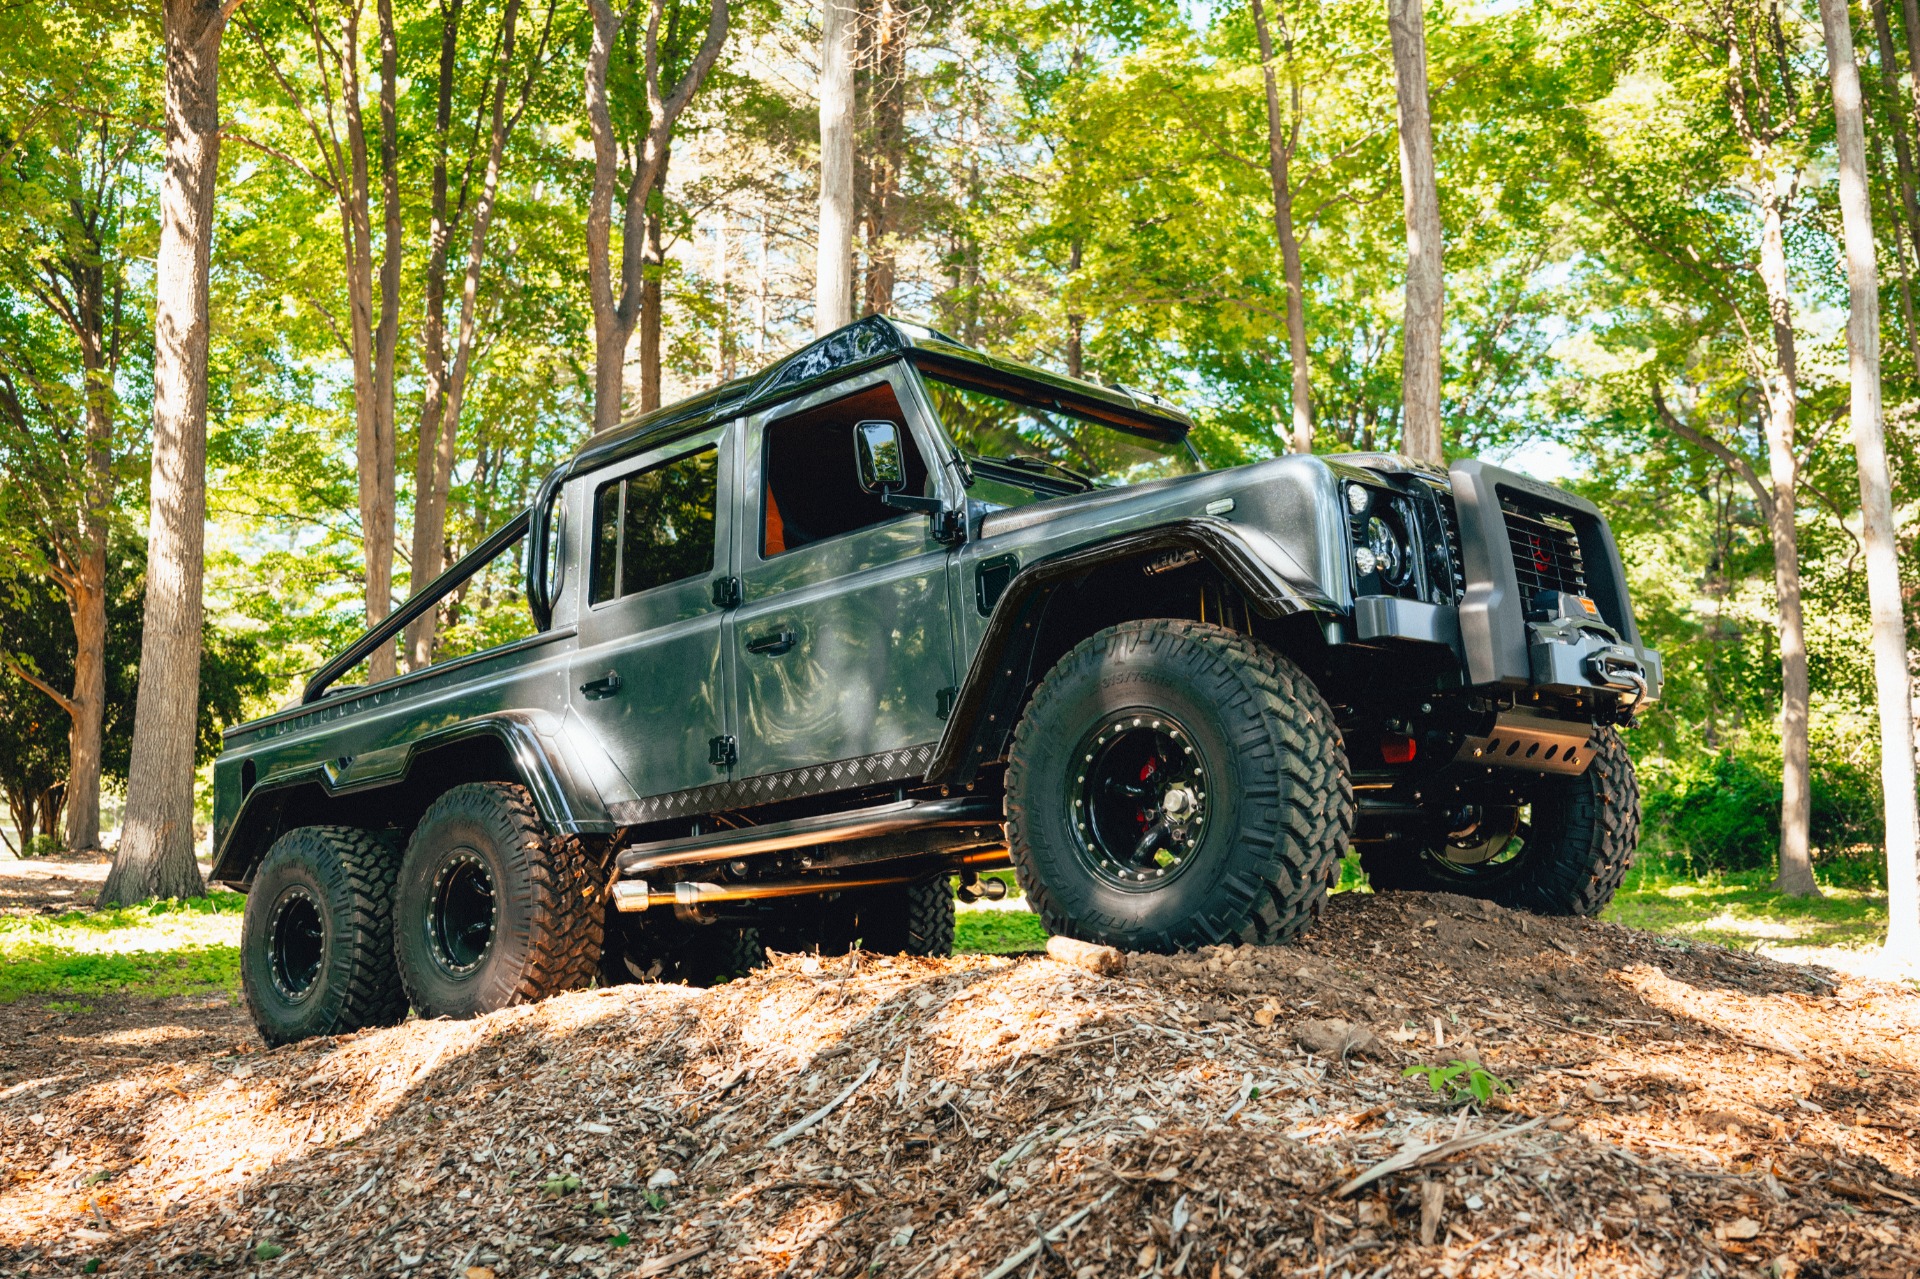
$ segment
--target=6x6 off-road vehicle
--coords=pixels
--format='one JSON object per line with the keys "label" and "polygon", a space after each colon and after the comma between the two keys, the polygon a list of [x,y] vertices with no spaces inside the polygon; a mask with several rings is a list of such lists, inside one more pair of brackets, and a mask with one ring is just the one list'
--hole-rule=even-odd
{"label": "6x6 off-road vehicle", "polygon": [[[422,1015],[467,1016],[600,980],[722,980],[773,948],[944,953],[952,945],[954,896],[998,889],[979,872],[1010,864],[1049,929],[1085,939],[1154,950],[1289,938],[1314,918],[1350,844],[1378,889],[1448,889],[1541,913],[1595,913],[1611,896],[1636,846],[1638,793],[1617,729],[1659,695],[1659,659],[1640,644],[1615,543],[1598,510],[1577,496],[1475,460],[1440,469],[1388,455],[1295,456],[1209,472],[1188,441],[1190,419],[1163,400],[995,358],[923,328],[873,317],[836,332],[763,371],[598,435],[545,479],[532,506],[312,677],[298,706],[231,730],[215,772],[216,880],[249,892],[242,949],[246,997],[264,1036],[275,1042]],[[520,542],[529,621],[520,637],[367,686],[337,682]]]}

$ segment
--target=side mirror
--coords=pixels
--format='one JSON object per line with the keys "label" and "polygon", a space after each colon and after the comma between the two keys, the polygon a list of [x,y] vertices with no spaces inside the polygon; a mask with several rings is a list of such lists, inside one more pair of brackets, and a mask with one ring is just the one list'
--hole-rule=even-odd
{"label": "side mirror", "polygon": [[855,424],[854,433],[859,483],[866,492],[884,495],[906,488],[906,480],[903,451],[898,424],[885,420],[866,420]]}

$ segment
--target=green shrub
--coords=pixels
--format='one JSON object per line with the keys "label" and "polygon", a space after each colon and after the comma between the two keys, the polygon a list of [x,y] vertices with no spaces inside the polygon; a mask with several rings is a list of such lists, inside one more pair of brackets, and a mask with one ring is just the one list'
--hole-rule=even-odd
{"label": "green shrub", "polygon": [[21,851],[21,858],[36,858],[54,855],[62,851],[61,841],[55,835],[37,834],[27,838]]}
{"label": "green shrub", "polygon": [[[1643,814],[1655,853],[1664,853],[1677,871],[1692,875],[1771,869],[1777,857],[1782,780],[1778,753],[1757,745],[1730,748],[1669,770],[1649,771],[1644,777]],[[1821,877],[1847,887],[1869,887],[1884,880],[1882,814],[1876,766],[1816,742],[1811,783],[1810,840]]]}

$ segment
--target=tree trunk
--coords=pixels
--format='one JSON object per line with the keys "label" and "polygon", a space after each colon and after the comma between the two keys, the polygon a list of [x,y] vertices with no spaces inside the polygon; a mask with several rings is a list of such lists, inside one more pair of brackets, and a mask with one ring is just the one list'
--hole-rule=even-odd
{"label": "tree trunk", "polygon": [[[378,611],[369,613],[369,626],[390,613],[393,599],[392,577],[397,537],[397,413],[395,380],[397,367],[403,228],[399,190],[397,122],[397,53],[392,0],[379,0],[376,8],[380,46],[379,141],[382,221],[381,254],[378,276],[378,317],[374,337],[374,417],[378,451],[376,483],[379,518],[374,537],[369,540],[369,604]],[[387,643],[370,660],[370,679],[376,680],[397,674],[396,647]]]}
{"label": "tree trunk", "polygon": [[[1920,242],[1920,201],[1916,197],[1916,185],[1911,147],[1905,120],[1906,112],[1901,109],[1896,74],[1896,56],[1884,0],[1870,0],[1880,64],[1879,68],[1882,96],[1886,105],[1896,162],[1897,188],[1907,237]],[[1858,72],[1856,63],[1854,75],[1857,82]]]}
{"label": "tree trunk", "polygon": [[595,433],[611,429],[621,421],[626,347],[632,331],[632,313],[622,305],[625,289],[616,294],[612,263],[612,201],[620,167],[617,143],[611,119],[608,89],[609,62],[624,14],[605,0],[590,0],[594,32],[585,71],[585,97],[595,155],[594,183],[590,193],[586,231],[589,265],[589,293],[594,322],[595,364],[593,427]]}
{"label": "tree trunk", "polygon": [[[645,251],[639,328],[641,375],[641,412],[650,412],[661,407],[662,369],[663,244],[663,216],[657,202],[651,202],[645,216]],[[660,183],[664,186],[666,166],[663,162]]]}
{"label": "tree trunk", "polygon": [[673,127],[710,72],[724,44],[729,24],[728,0],[711,0],[708,28],[702,44],[678,83],[664,93],[660,81],[657,8],[651,11],[642,49],[648,128],[626,190],[621,221],[622,247],[617,291],[612,259],[613,195],[620,168],[619,144],[613,126],[608,91],[608,71],[615,40],[625,15],[607,0],[588,0],[593,19],[593,36],[585,74],[585,94],[595,158],[594,184],[590,196],[586,231],[590,296],[595,328],[595,372],[594,431],[614,427],[621,419],[625,353],[641,310],[645,279],[648,213],[665,168]]}
{"label": "tree trunk", "polygon": [[[492,214],[496,204],[504,145],[511,127],[505,112],[506,81],[515,55],[517,18],[521,0],[509,0],[503,18],[500,71],[491,102],[489,145],[480,195],[474,211],[463,280],[452,371],[445,369],[444,318],[432,317],[440,375],[429,382],[429,403],[424,407],[416,470],[415,515],[411,554],[414,593],[438,577],[448,563],[446,517],[458,440],[458,427],[477,329],[477,294]],[[430,665],[441,611],[433,608],[407,627],[405,638],[410,670]],[[436,159],[436,226],[445,228],[445,145]],[[438,250],[440,281],[432,305],[444,308],[446,255],[443,243]],[[522,110],[533,83],[529,77],[520,100]],[[443,72],[450,72],[443,46]],[[438,231],[443,242],[449,232]]]}
{"label": "tree trunk", "polygon": [[1403,332],[1403,451],[1413,458],[1438,464],[1444,461],[1441,410],[1444,291],[1441,230],[1428,93],[1422,0],[1387,0],[1398,104],[1400,156],[1408,250],[1408,261]]}
{"label": "tree trunk", "polygon": [[864,217],[867,259],[864,312],[871,314],[889,314],[893,308],[897,269],[894,241],[900,174],[904,165],[906,52],[909,16],[901,0],[879,0],[872,21],[872,46],[867,52],[870,119]]}
{"label": "tree trunk", "polygon": [[[395,515],[395,486],[391,402],[383,388],[385,368],[375,307],[384,315],[385,300],[376,301],[370,169],[361,103],[359,9],[349,6],[344,17],[338,60],[341,79],[341,105],[347,137],[348,168],[336,193],[349,305],[350,352],[353,370],[359,512],[363,547],[365,617],[371,628],[391,610]],[[390,678],[397,672],[396,651],[391,644],[381,646],[368,659],[370,683]]]}
{"label": "tree trunk", "polygon": [[217,0],[167,0],[163,14],[165,151],[160,187],[160,235],[156,261],[154,398],[149,545],[139,685],[122,837],[99,899],[102,905],[128,904],[157,896],[185,898],[205,891],[194,857],[193,788],[201,649],[210,248],[219,138],[218,45],[227,14]]}
{"label": "tree trunk", "polygon": [[[1888,952],[1910,964],[1920,962],[1920,819],[1916,812],[1911,685],[1881,400],[1878,279],[1867,183],[1864,123],[1858,72],[1845,0],[1820,0],[1836,120],[1840,199],[1850,298],[1848,329],[1850,407],[1860,489],[1881,742],[1881,761],[1889,893]],[[1891,48],[1879,3],[1874,9],[1883,59]]]}
{"label": "tree trunk", "polygon": [[1911,151],[1905,128],[1906,112],[1899,94],[1898,75],[1899,61],[1892,38],[1885,0],[1871,0],[1879,60],[1882,110],[1896,143],[1896,184],[1902,217],[1893,217],[1894,257],[1898,272],[1899,300],[1906,342],[1916,374],[1920,378],[1920,332],[1916,332],[1914,307],[1908,267],[1910,245],[1920,253],[1920,202],[1917,198]]}
{"label": "tree trunk", "polygon": [[114,483],[112,450],[114,426],[113,372],[102,330],[104,299],[98,286],[81,313],[89,318],[89,333],[80,336],[85,369],[87,486],[82,506],[68,604],[76,644],[74,677],[69,698],[69,766],[66,787],[66,847],[77,852],[100,847],[100,790],[103,743],[108,535]]}
{"label": "tree trunk", "polygon": [[1783,224],[1785,199],[1775,176],[1769,173],[1761,182],[1763,221],[1760,251],[1760,273],[1767,293],[1775,350],[1775,365],[1766,381],[1766,434],[1772,503],[1770,524],[1779,619],[1783,696],[1780,728],[1783,772],[1779,868],[1775,889],[1798,897],[1819,895],[1810,862],[1809,682],[1796,535],[1797,481],[1796,424],[1797,408],[1797,362]]}
{"label": "tree trunk", "polygon": [[1292,42],[1282,9],[1280,15],[1283,43],[1289,60],[1290,124],[1283,124],[1274,42],[1262,0],[1253,0],[1252,11],[1261,54],[1266,104],[1269,167],[1276,238],[1281,251],[1287,301],[1287,323],[1290,366],[1291,450],[1310,454],[1313,446],[1310,376],[1304,318],[1304,282],[1299,247],[1294,225],[1290,170],[1291,159],[1297,149],[1301,122],[1301,86],[1292,59]]}
{"label": "tree trunk", "polygon": [[857,16],[852,0],[824,0],[821,71],[819,85],[820,171],[819,233],[816,270],[815,335],[821,337],[849,323],[852,317],[854,201],[854,40]]}
{"label": "tree trunk", "polygon": [[[1075,310],[1070,310],[1066,316],[1067,324],[1066,362],[1068,375],[1079,379],[1084,376],[1084,341],[1085,315]],[[1077,289],[1077,278],[1083,262],[1083,237],[1076,232],[1070,244],[1069,269],[1069,290]]]}

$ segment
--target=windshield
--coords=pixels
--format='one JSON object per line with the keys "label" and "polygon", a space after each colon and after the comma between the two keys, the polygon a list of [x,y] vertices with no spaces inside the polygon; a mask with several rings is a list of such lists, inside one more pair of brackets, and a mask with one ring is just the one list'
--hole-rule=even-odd
{"label": "windshield", "polygon": [[1120,487],[1203,470],[1184,441],[1160,439],[1115,427],[1053,404],[1043,405],[963,386],[931,374],[923,379],[940,419],[975,470],[974,496],[1003,507],[1090,489]]}

